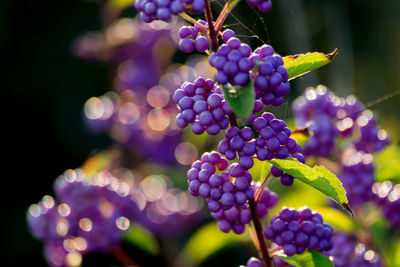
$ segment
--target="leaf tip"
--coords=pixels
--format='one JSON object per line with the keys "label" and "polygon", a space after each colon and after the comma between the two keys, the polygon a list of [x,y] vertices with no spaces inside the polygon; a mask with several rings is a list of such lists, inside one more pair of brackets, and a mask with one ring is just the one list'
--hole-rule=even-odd
{"label": "leaf tip", "polygon": [[345,209],[345,210],[349,212],[352,217],[354,217],[354,213],[348,204],[349,203],[342,203],[342,205]]}
{"label": "leaf tip", "polygon": [[327,58],[332,61],[338,54],[339,52],[337,48],[335,48],[334,51],[333,51],[325,56],[327,57]]}

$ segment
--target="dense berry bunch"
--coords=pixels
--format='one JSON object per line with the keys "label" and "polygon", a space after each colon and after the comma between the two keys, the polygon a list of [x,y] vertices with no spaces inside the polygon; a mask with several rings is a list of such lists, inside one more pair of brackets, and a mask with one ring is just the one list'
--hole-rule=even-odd
{"label": "dense berry bunch", "polygon": [[355,239],[347,234],[334,232],[332,239],[334,244],[334,248],[325,254],[333,257],[333,262],[335,267],[381,267],[382,263],[378,255],[372,250],[367,250],[365,245],[361,243],[357,243]]}
{"label": "dense berry bunch", "polygon": [[364,110],[364,107],[356,97],[352,95],[348,95],[345,99],[342,99],[339,107],[336,114],[337,120],[337,127],[342,137],[347,137],[351,135],[355,126],[355,122]]}
{"label": "dense berry bunch", "polygon": [[[259,259],[255,257],[251,257],[247,262],[245,266],[246,267],[262,267],[263,265]],[[242,264],[240,267],[244,267]]]}
{"label": "dense berry bunch", "polygon": [[256,95],[256,99],[261,99],[264,104],[267,105],[280,106],[283,102],[283,97],[289,93],[290,89],[290,84],[288,81],[289,76],[287,70],[283,65],[284,63],[282,57],[277,54],[274,54],[274,49],[268,45],[264,45],[255,50],[249,59],[255,64],[257,64],[257,72],[254,79],[254,86]]}
{"label": "dense berry bunch", "polygon": [[205,21],[200,20],[193,26],[184,26],[180,28],[179,32],[179,36],[181,40],[179,42],[179,47],[183,52],[188,53],[192,52],[194,49],[198,52],[202,53],[209,49],[209,41],[205,35],[205,31],[200,25],[206,27],[209,25]]}
{"label": "dense berry bunch", "polygon": [[137,0],[135,3],[135,8],[140,11],[140,17],[143,21],[148,23],[154,20],[158,20],[167,21],[171,19],[172,15],[177,15],[185,11],[188,11],[192,13],[202,13],[205,7],[205,0]]}
{"label": "dense berry bunch", "polygon": [[387,181],[386,182],[374,184],[373,189],[372,189],[375,197],[374,199],[377,204],[382,207],[382,213],[384,216],[390,223],[393,228],[400,228],[400,184],[394,185],[391,182]]}
{"label": "dense berry bunch", "polygon": [[176,90],[173,99],[177,104],[180,110],[180,111],[176,118],[176,124],[181,128],[186,128],[190,122],[192,132],[199,135],[207,131],[208,134],[215,135],[219,133],[222,129],[226,129],[229,125],[229,120],[228,115],[232,113],[231,108],[224,98],[221,90],[212,80],[199,77],[192,83],[187,82],[182,84],[181,88]]}
{"label": "dense berry bunch", "polygon": [[329,156],[334,148],[336,143],[336,138],[338,134],[338,130],[328,116],[322,116],[315,118],[309,128],[309,131],[312,132],[312,136],[308,139],[306,144],[303,150],[304,155],[311,156]]}
{"label": "dense berry bunch", "polygon": [[372,191],[372,187],[375,181],[374,169],[373,162],[373,156],[370,154],[366,154],[362,152],[358,152],[351,149],[347,149],[343,154],[342,171],[340,178],[346,190],[350,205],[357,206],[355,205],[360,205],[372,199],[373,195]]}
{"label": "dense berry bunch", "polygon": [[246,0],[246,1],[249,6],[256,7],[262,12],[267,12],[271,10],[272,8],[272,0]]}
{"label": "dense berry bunch", "polygon": [[316,250],[321,252],[328,251],[333,247],[332,234],[332,227],[328,224],[323,222],[323,218],[319,213],[311,211],[309,208],[304,207],[298,210],[286,208],[282,208],[278,215],[274,216],[271,220],[271,224],[264,229],[264,234],[266,238],[271,240],[282,247],[286,255],[290,256],[303,253],[305,250],[310,249]]}
{"label": "dense berry bunch", "polygon": [[254,193],[250,185],[252,178],[251,174],[243,169],[237,164],[230,165],[228,171],[217,174],[215,169],[225,170],[229,164],[225,158],[221,157],[219,153],[214,151],[210,153],[204,153],[201,158],[202,159],[193,163],[191,168],[188,173],[189,192],[194,196],[201,196],[207,200],[208,207],[211,212],[216,212],[222,209],[228,210],[235,205],[242,206],[248,199],[252,198]]}
{"label": "dense berry bunch", "polygon": [[234,32],[230,30],[225,30],[222,37],[225,44],[221,45],[216,52],[210,55],[209,60],[210,65],[217,69],[215,76],[215,80],[219,83],[224,85],[228,83],[228,82],[233,85],[238,85],[242,86],[247,84],[249,81],[249,74],[250,70],[254,67],[254,64],[249,58],[252,52],[250,46],[241,42],[237,37],[236,39]]}
{"label": "dense berry bunch", "polygon": [[[46,245],[45,253],[50,253],[48,258],[50,266],[56,263],[50,255],[52,251],[59,250],[63,257],[67,257],[68,253],[77,253],[82,254],[93,251],[108,251],[120,242],[122,237],[122,230],[127,230],[134,215],[138,210],[136,203],[131,199],[128,185],[110,176],[107,172],[101,173],[90,179],[80,171],[68,170],[56,180],[55,189],[58,199],[63,202],[58,205],[52,197],[46,195],[41,202],[30,206],[27,216],[28,223],[32,232],[35,237],[44,241]],[[59,259],[63,263],[65,258]],[[68,252],[63,250],[68,248]]]}
{"label": "dense berry bunch", "polygon": [[357,120],[357,125],[360,129],[359,138],[355,140],[354,144],[357,150],[363,151],[367,153],[374,153],[379,151],[386,147],[390,142],[390,138],[385,130],[381,130],[377,124],[376,118],[370,110],[365,110]]}
{"label": "dense berry bunch", "polygon": [[236,234],[240,234],[244,233],[245,229],[245,225],[250,223],[251,219],[251,214],[246,204],[240,205],[234,204],[230,209],[224,210],[226,209],[221,209],[215,212],[211,212],[211,216],[218,221],[217,225],[220,230],[225,233],[232,231]]}
{"label": "dense berry bunch", "polygon": [[[259,219],[265,218],[268,214],[268,210],[275,206],[276,205],[278,201],[278,197],[276,193],[270,191],[266,188],[263,188],[260,194],[259,199],[257,203],[257,215]],[[254,192],[256,192],[258,188],[258,185],[254,185],[253,188]]]}
{"label": "dense berry bunch", "polygon": [[339,98],[338,98],[324,86],[320,85],[315,88],[310,87],[305,90],[304,95],[297,98],[293,103],[293,113],[295,116],[296,122],[299,127],[305,127],[311,121],[317,117],[322,116],[329,117],[331,120],[336,118],[336,115],[341,102]]}

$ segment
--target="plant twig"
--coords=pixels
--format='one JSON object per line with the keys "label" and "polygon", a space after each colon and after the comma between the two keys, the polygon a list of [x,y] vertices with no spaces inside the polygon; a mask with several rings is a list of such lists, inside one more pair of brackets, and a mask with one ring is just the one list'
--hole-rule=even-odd
{"label": "plant twig", "polygon": [[272,261],[270,255],[269,255],[267,246],[266,241],[263,235],[263,233],[262,226],[257,214],[257,203],[256,203],[254,198],[253,198],[249,200],[249,205],[253,223],[258,241],[260,250],[261,258],[265,267],[272,267]]}
{"label": "plant twig", "polygon": [[209,34],[211,41],[211,47],[213,52],[217,51],[218,47],[218,41],[217,37],[218,37],[216,30],[215,32],[214,24],[212,16],[211,8],[209,0],[205,0],[206,5],[205,10],[205,14],[208,25],[209,30]]}
{"label": "plant twig", "polygon": [[117,247],[113,249],[109,252],[125,267],[139,267],[139,266],[121,247]]}
{"label": "plant twig", "polygon": [[271,172],[269,172],[267,176],[264,178],[256,192],[255,191],[254,197],[256,202],[258,203],[263,187],[264,189],[265,184],[271,175]]}

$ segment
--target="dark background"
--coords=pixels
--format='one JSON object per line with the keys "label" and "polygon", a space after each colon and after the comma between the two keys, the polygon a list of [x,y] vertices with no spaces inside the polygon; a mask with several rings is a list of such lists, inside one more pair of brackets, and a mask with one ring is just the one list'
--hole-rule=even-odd
{"label": "dark background", "polygon": [[[30,236],[26,227],[25,213],[30,204],[38,202],[44,194],[52,194],[52,181],[66,169],[79,167],[94,150],[103,148],[111,143],[106,136],[91,135],[85,127],[82,118],[82,106],[89,97],[101,95],[111,89],[107,76],[107,66],[100,63],[86,62],[71,56],[71,44],[76,37],[85,32],[101,29],[100,14],[101,3],[75,0],[45,0],[31,1],[16,0],[0,2],[0,47],[2,71],[1,87],[2,93],[2,140],[3,146],[2,175],[2,213],[1,241],[2,251],[1,266],[20,266],[27,265],[46,266],[42,254],[42,244]],[[400,50],[400,1],[352,0],[337,0],[325,1],[275,0],[272,12],[263,15],[266,27],[243,2],[234,13],[241,22],[246,25],[265,42],[270,43],[283,55],[314,51],[330,52],[335,48],[339,48],[339,55],[332,64],[293,82],[290,101],[307,87],[324,83],[341,97],[354,92],[365,104],[379,102],[371,106],[385,126],[390,124],[389,131],[394,137],[399,128],[400,98],[396,93],[400,88],[399,70]],[[255,38],[244,38],[255,48],[262,43]],[[244,28],[240,26],[233,26],[238,33]],[[243,30],[242,35],[254,35]],[[227,23],[237,23],[232,19],[228,19]]]}

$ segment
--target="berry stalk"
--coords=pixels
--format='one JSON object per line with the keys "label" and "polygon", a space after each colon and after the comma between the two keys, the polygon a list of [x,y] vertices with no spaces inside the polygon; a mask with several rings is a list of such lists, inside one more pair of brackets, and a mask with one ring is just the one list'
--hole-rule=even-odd
{"label": "berry stalk", "polygon": [[263,231],[262,226],[257,214],[257,204],[254,199],[255,198],[253,198],[249,200],[249,206],[252,217],[252,219],[256,233],[257,238],[259,243],[260,252],[263,263],[265,267],[272,267],[272,261],[270,255],[269,255],[267,246],[266,241],[263,235]]}
{"label": "berry stalk", "polygon": [[218,41],[217,36],[218,38],[217,32],[216,32],[214,27],[212,15],[211,8],[209,0],[205,0],[206,5],[205,10],[205,14],[209,29],[209,33],[211,41],[211,47],[213,52],[217,51],[218,47]]}
{"label": "berry stalk", "polygon": [[111,249],[111,253],[123,266],[128,267],[141,267],[124,251],[121,247],[117,247],[112,250]]}

